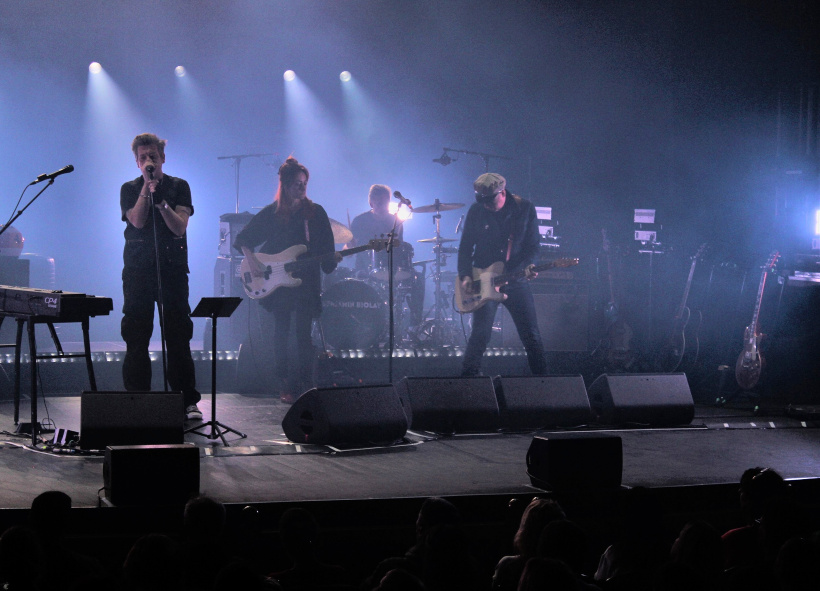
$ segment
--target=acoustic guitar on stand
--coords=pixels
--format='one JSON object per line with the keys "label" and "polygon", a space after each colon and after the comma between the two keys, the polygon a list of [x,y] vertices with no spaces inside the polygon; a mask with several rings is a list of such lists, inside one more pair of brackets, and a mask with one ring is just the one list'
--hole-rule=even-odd
{"label": "acoustic guitar on stand", "polygon": [[[497,262],[484,269],[473,268],[473,276],[472,289],[466,292],[463,290],[460,279],[455,281],[455,302],[457,311],[463,314],[473,312],[481,307],[488,301],[503,301],[508,297],[499,290],[502,286],[512,281],[526,276],[526,270],[522,270],[504,274],[504,262]],[[579,264],[579,258],[563,258],[537,265],[531,270],[536,273],[552,268],[562,268]]]}
{"label": "acoustic guitar on stand", "polygon": [[773,268],[779,256],[779,252],[773,251],[763,267],[756,301],[751,323],[744,330],[744,347],[737,360],[735,370],[735,376],[740,387],[745,390],[749,390],[755,387],[760,378],[764,361],[759,350],[760,342],[764,335],[759,332],[759,316],[767,275]]}
{"label": "acoustic guitar on stand", "polygon": [[676,311],[672,328],[665,344],[661,349],[658,366],[661,372],[675,372],[680,366],[686,354],[693,365],[696,360],[699,352],[699,345],[697,334],[702,317],[701,312],[697,310],[698,318],[697,324],[688,343],[686,337],[687,327],[691,318],[691,311],[687,305],[688,298],[697,262],[705,252],[707,244],[703,243],[693,257],[685,287],[681,301]]}
{"label": "acoustic guitar on stand", "polygon": [[[387,248],[388,239],[374,239],[364,245],[340,251],[336,251],[313,257],[299,258],[307,252],[307,246],[301,244],[290,247],[276,254],[255,253],[256,258],[266,267],[262,276],[253,276],[247,256],[240,264],[240,276],[244,292],[252,299],[261,299],[268,296],[281,287],[298,287],[303,280],[292,275],[306,266],[334,258],[337,254],[346,257],[368,250],[380,251]],[[392,242],[393,249],[400,245],[400,241],[395,238]]]}

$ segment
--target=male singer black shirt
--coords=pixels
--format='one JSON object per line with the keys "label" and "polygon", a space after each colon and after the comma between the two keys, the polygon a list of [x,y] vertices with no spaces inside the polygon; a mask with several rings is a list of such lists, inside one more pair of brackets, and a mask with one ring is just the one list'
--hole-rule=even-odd
{"label": "male singer black shirt", "polygon": [[[168,380],[171,391],[183,391],[185,407],[199,402],[201,397],[195,386],[195,372],[190,350],[190,341],[193,335],[193,323],[190,318],[187,246],[187,233],[177,236],[168,228],[162,216],[152,207],[148,221],[143,228],[137,228],[127,221],[126,212],[135,206],[145,180],[141,176],[122,185],[120,199],[122,220],[126,222],[123,258],[124,266],[122,275],[124,300],[121,333],[127,348],[123,369],[123,377],[126,390],[151,391],[151,365],[148,349],[154,326],[154,305],[158,298],[154,229],[156,222],[165,322],[165,331],[168,359]],[[164,199],[170,207],[184,206],[193,211],[189,184],[183,179],[164,174],[155,192],[155,202],[160,203]]]}

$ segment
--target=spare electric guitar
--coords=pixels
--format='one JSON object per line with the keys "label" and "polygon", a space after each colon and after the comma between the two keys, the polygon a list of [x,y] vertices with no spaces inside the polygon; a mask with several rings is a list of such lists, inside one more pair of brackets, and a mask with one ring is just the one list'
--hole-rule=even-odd
{"label": "spare electric guitar", "polygon": [[[471,313],[483,306],[488,301],[503,301],[507,298],[506,294],[499,291],[502,286],[512,281],[526,276],[526,271],[522,270],[504,274],[504,262],[497,262],[484,269],[473,268],[473,276],[472,289],[465,292],[462,287],[460,279],[455,281],[455,302],[457,311],[461,313]],[[579,258],[562,258],[536,266],[531,270],[536,273],[552,268],[561,268],[579,264]]]}
{"label": "spare electric guitar", "polygon": [[687,305],[688,298],[697,262],[705,251],[707,244],[703,243],[693,257],[688,276],[681,301],[676,311],[673,321],[673,325],[665,344],[661,349],[658,366],[661,372],[673,372],[678,370],[686,354],[693,364],[698,354],[699,345],[697,337],[690,339],[688,345],[686,337],[687,326],[691,317],[691,311]]}
{"label": "spare electric guitar", "polygon": [[[307,252],[307,246],[301,244],[290,247],[276,254],[256,253],[256,257],[265,267],[264,273],[260,276],[253,276],[247,256],[240,264],[240,276],[245,293],[252,299],[261,299],[268,296],[281,287],[298,287],[303,279],[294,276],[295,273],[309,265],[319,263],[324,260],[332,259],[337,254],[346,257],[368,250],[380,251],[387,247],[388,239],[375,239],[361,246],[312,257],[299,258]],[[400,246],[400,241],[393,239],[393,248]]]}
{"label": "spare electric guitar", "polygon": [[759,350],[759,345],[764,335],[759,332],[759,316],[767,275],[773,268],[779,256],[779,252],[773,251],[763,268],[753,315],[751,323],[744,330],[744,347],[737,360],[735,370],[735,376],[740,387],[745,390],[750,390],[757,384],[760,378],[764,361]]}
{"label": "spare electric guitar", "polygon": [[606,350],[608,366],[624,370],[628,369],[635,361],[634,353],[630,349],[630,345],[633,335],[633,331],[621,316],[616,297],[615,283],[610,252],[610,244],[607,237],[606,229],[602,229],[603,242],[602,247],[606,257],[608,278],[609,300],[604,310],[604,315],[607,322]]}

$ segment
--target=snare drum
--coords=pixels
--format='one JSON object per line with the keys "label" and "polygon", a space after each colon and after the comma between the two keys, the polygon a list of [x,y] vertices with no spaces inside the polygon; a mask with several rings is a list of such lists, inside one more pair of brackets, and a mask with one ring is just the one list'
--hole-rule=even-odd
{"label": "snare drum", "polygon": [[[394,249],[393,257],[394,275],[394,280],[399,281],[404,281],[411,278],[413,274],[412,260],[414,253],[412,245],[406,242],[401,242],[399,246]],[[388,265],[388,254],[384,251],[372,251],[372,263],[371,276],[374,280],[387,282],[389,278]]]}
{"label": "snare drum", "polygon": [[364,349],[377,346],[385,335],[388,323],[388,309],[387,298],[380,289],[366,282],[353,279],[346,279],[330,286],[322,295],[322,312],[321,321],[325,339],[327,343],[337,349]]}

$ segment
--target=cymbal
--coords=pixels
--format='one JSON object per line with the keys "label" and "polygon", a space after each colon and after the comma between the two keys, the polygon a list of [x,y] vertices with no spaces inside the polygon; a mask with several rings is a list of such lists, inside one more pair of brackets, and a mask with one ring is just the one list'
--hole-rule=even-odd
{"label": "cymbal", "polygon": [[333,219],[329,218],[330,224],[334,239],[334,243],[339,244],[344,244],[351,241],[353,237],[352,231],[343,224]]}
{"label": "cymbal", "polygon": [[435,262],[435,259],[428,259],[426,260],[414,261],[412,262],[412,266],[421,265]]}
{"label": "cymbal", "polygon": [[466,205],[462,203],[443,203],[436,201],[436,203],[429,205],[424,205],[415,207],[411,210],[415,213],[426,213],[442,211],[448,211],[461,208]]}
{"label": "cymbal", "polygon": [[423,243],[434,243],[438,244],[457,241],[457,239],[439,238],[430,238],[426,239],[420,239],[416,242]]}

